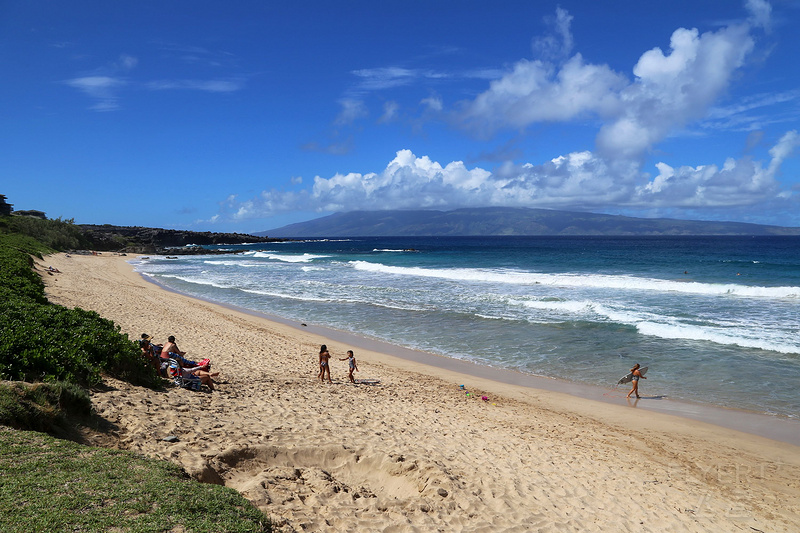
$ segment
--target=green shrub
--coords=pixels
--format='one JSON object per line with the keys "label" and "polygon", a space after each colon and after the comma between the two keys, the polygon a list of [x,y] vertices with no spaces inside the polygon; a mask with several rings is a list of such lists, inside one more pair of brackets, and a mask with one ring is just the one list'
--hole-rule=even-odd
{"label": "green shrub", "polygon": [[65,381],[86,386],[99,385],[103,372],[138,385],[156,387],[160,382],[156,372],[143,358],[137,344],[121,333],[118,326],[94,312],[80,309],[68,309],[50,304],[42,305],[12,300],[0,309],[0,327],[5,333],[0,339],[0,377],[5,379],[31,381]]}
{"label": "green shrub", "polygon": [[66,250],[84,248],[87,242],[80,229],[75,225],[73,220],[64,220],[60,218],[53,220],[40,219],[32,217],[13,216],[7,217],[8,227],[11,232],[31,237],[50,248],[62,251]]}
{"label": "green shrub", "polygon": [[16,297],[39,303],[47,303],[44,293],[44,285],[39,275],[32,269],[33,261],[29,254],[36,254],[48,249],[36,244],[32,239],[20,236],[0,235],[0,301],[7,301]]}
{"label": "green shrub", "polygon": [[32,270],[32,260],[28,254],[50,249],[27,237],[12,234],[0,236],[0,301],[4,302],[0,312],[0,379],[35,381],[63,381],[91,387],[101,382],[101,374],[105,373],[134,384],[158,388],[160,381],[154,368],[143,359],[137,344],[121,333],[119,327],[94,312],[80,309],[69,309],[48,303],[44,293],[44,286],[39,275]]}

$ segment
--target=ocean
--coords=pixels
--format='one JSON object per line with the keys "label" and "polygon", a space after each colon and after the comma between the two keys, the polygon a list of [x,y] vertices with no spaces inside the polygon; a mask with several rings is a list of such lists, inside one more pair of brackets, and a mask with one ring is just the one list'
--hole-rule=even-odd
{"label": "ocean", "polygon": [[155,256],[132,261],[137,271],[165,286],[190,295],[304,323],[328,327],[410,348],[499,368],[609,388],[637,362],[650,369],[640,386],[643,394],[798,419],[800,411],[800,237],[675,237],[435,237],[324,239],[222,247],[240,251],[234,255]]}

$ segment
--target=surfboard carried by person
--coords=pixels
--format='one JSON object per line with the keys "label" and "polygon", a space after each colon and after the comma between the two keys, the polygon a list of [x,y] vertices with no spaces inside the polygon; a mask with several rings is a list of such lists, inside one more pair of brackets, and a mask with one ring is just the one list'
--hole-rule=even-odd
{"label": "surfboard carried by person", "polygon": [[629,399],[632,394],[636,394],[635,395],[638,400],[640,397],[638,391],[638,384],[640,379],[648,379],[644,376],[644,372],[647,369],[640,369],[640,366],[637,362],[631,370],[630,374],[630,380],[632,384],[632,388],[626,397]]}

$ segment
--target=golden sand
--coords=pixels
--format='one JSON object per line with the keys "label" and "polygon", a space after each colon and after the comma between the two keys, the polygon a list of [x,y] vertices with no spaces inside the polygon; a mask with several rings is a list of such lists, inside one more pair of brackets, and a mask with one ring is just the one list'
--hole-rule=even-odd
{"label": "golden sand", "polygon": [[[92,310],[113,321],[134,340],[144,331],[163,343],[172,334],[190,358],[210,357],[221,378],[214,394],[170,388],[160,393],[109,380],[110,390],[92,393],[97,413],[116,426],[116,446],[176,462],[197,479],[235,488],[288,531],[481,532],[517,531],[800,532],[800,447],[687,419],[478,378],[369,351],[356,350],[360,379],[379,380],[378,384],[348,384],[347,363],[339,361],[351,347],[302,330],[165,290],[135,274],[126,257],[54,255],[44,260],[62,273],[43,276],[51,302]],[[319,345],[325,343],[331,349],[333,385],[317,381]],[[470,397],[458,388],[466,383]],[[162,440],[173,434],[178,442]]]}

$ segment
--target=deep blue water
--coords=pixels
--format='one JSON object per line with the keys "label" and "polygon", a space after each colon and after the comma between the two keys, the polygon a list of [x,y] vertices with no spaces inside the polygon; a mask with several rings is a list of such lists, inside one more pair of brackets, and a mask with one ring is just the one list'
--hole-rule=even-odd
{"label": "deep blue water", "polygon": [[179,260],[156,257],[136,263],[136,269],[165,285],[190,294],[307,323],[323,325],[417,349],[525,372],[609,387],[636,362],[651,367],[643,387],[650,394],[796,417],[800,410],[800,237],[450,237],[446,238],[358,238],[239,246],[241,254],[220,256],[180,256]]}

